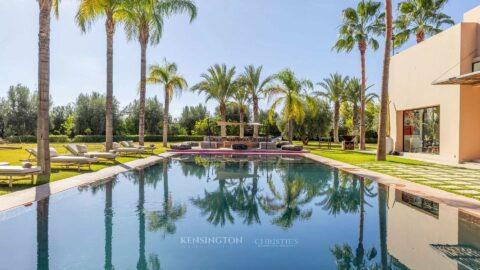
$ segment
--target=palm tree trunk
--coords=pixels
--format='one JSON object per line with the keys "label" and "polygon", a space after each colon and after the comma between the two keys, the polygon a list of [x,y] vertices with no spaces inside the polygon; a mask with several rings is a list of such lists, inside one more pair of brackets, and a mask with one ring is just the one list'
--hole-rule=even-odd
{"label": "palm tree trunk", "polygon": [[144,145],[145,126],[145,107],[146,85],[146,55],[147,45],[148,39],[144,40],[141,39],[140,43],[141,47],[141,70],[140,89],[139,110],[140,110],[139,115],[139,143],[140,145]]}
{"label": "palm tree trunk", "polygon": [[112,262],[112,246],[113,228],[113,224],[112,220],[113,220],[112,197],[113,183],[114,182],[110,181],[106,183],[105,211],[104,209],[105,219],[105,255],[104,270],[113,270],[114,268]]}
{"label": "palm tree trunk", "polygon": [[419,31],[421,32],[416,33],[416,42],[419,43],[423,42],[425,39],[425,33],[423,31]]}
{"label": "palm tree trunk", "polygon": [[50,162],[49,139],[49,93],[50,51],[49,47],[50,43],[50,17],[52,4],[52,0],[38,0],[40,10],[39,19],[39,40],[38,44],[39,48],[38,55],[38,98],[37,121],[37,163],[42,169],[42,174],[50,174]]}
{"label": "palm tree trunk", "polygon": [[333,122],[334,128],[334,141],[335,143],[339,143],[339,122],[340,108],[340,104],[337,100],[334,104],[334,124]]}
{"label": "palm tree trunk", "polygon": [[37,202],[37,269],[44,269],[49,270],[49,243],[48,239],[49,207],[49,197],[44,199]]}
{"label": "palm tree trunk", "polygon": [[[258,123],[259,119],[259,111],[258,98],[255,94],[253,97],[253,121],[254,123]],[[254,125],[253,136],[253,138],[258,138],[259,128],[257,125]]]}
{"label": "palm tree trunk", "polygon": [[356,102],[354,103],[353,104],[353,120],[352,118],[353,126],[353,135],[358,136],[358,123],[358,103]]}
{"label": "palm tree trunk", "polygon": [[240,131],[240,138],[243,138],[244,136],[244,124],[243,126],[244,120],[244,116],[245,112],[243,108],[240,108],[240,127],[239,125]]}
{"label": "palm tree trunk", "polygon": [[169,112],[169,106],[170,100],[169,91],[166,87],[164,95],[165,97],[164,104],[164,110],[163,129],[163,147],[167,147],[168,135],[168,130]]}
{"label": "palm tree trunk", "polygon": [[365,119],[365,115],[366,99],[365,95],[366,87],[366,73],[365,60],[366,44],[364,41],[359,44],[360,49],[361,59],[361,98],[360,119],[360,150],[364,150],[366,149],[365,144],[365,136],[366,132]]}
{"label": "palm tree trunk", "polygon": [[386,8],[386,27],[385,46],[382,79],[381,102],[380,119],[378,135],[378,142],[376,160],[379,161],[386,161],[386,133],[388,106],[388,98],[389,78],[390,56],[391,47],[392,39],[392,5],[391,0],[385,0]]}
{"label": "palm tree trunk", "polygon": [[115,28],[114,22],[112,17],[110,14],[107,18],[105,25],[107,37],[107,50],[106,54],[107,58],[107,71],[106,94],[106,130],[106,150],[108,151],[112,149],[113,139],[113,39]]}
{"label": "palm tree trunk", "polygon": [[[221,103],[220,106],[221,122],[226,122],[226,107],[225,103]],[[226,137],[226,126],[222,124],[221,127],[221,137]]]}
{"label": "palm tree trunk", "polygon": [[293,128],[294,122],[293,124],[293,119],[289,119],[288,122],[288,140],[291,145],[293,141]]}

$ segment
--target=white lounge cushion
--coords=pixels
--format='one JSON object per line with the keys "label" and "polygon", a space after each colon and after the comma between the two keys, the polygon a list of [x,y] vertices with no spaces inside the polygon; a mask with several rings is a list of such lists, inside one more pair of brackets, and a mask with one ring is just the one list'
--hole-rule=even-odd
{"label": "white lounge cushion", "polygon": [[[50,157],[54,157],[58,156],[58,155],[57,151],[53,148],[50,148]],[[29,149],[34,156],[37,156],[37,148],[32,148],[30,149]]]}
{"label": "white lounge cushion", "polygon": [[80,156],[57,156],[51,158],[51,162],[56,163],[73,163],[84,164],[93,163],[97,161],[95,158],[91,158]]}
{"label": "white lounge cushion", "polygon": [[22,166],[18,166],[8,165],[6,166],[0,166],[0,174],[4,174],[16,175],[14,174],[20,175],[37,173],[41,171],[41,168],[37,166],[29,168],[23,168]]}
{"label": "white lounge cushion", "polygon": [[116,154],[112,152],[87,152],[83,154],[83,155],[87,157],[97,157],[101,158],[114,159],[116,156]]}

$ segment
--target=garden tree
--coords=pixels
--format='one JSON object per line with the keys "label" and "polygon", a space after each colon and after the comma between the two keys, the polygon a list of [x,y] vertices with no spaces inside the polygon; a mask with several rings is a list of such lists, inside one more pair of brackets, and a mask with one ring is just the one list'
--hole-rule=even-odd
{"label": "garden tree", "polygon": [[319,137],[324,136],[329,133],[330,124],[332,121],[332,116],[328,104],[324,101],[320,100],[316,100],[314,104],[315,106],[315,110],[308,109],[307,107],[305,119],[302,125],[297,125],[295,129],[295,136],[301,139],[304,145],[308,145],[310,139],[315,139]]}
{"label": "garden tree", "polygon": [[349,81],[349,76],[344,77],[336,72],[335,74],[331,74],[329,78],[325,78],[322,82],[318,83],[324,90],[316,93],[316,95],[326,98],[329,101],[333,103],[333,126],[334,142],[339,144],[339,131],[340,109],[340,105],[345,99],[347,86]]}
{"label": "garden tree", "polygon": [[3,124],[3,136],[22,135],[35,135],[36,122],[37,116],[37,98],[35,94],[30,92],[29,88],[20,84],[14,86],[10,86],[6,97],[2,98],[0,111]]}
{"label": "garden tree", "polygon": [[[69,105],[54,106],[51,110],[50,114],[51,114],[50,118],[51,122],[50,127],[50,132],[53,134],[58,134],[69,135],[71,134],[67,132],[66,127],[69,125],[65,125],[65,124],[74,113],[74,109],[72,105],[68,104]],[[71,133],[71,128],[70,131]]]}
{"label": "garden tree", "polygon": [[389,97],[388,93],[389,83],[390,53],[391,51],[393,30],[392,29],[392,0],[385,0],[386,11],[385,12],[386,20],[386,24],[384,56],[382,76],[381,102],[381,106],[379,119],[378,136],[378,141],[376,159],[378,161],[386,161],[386,149],[387,123],[388,103]]}
{"label": "garden tree", "polygon": [[197,121],[205,119],[208,115],[207,107],[201,104],[196,105],[198,106],[185,106],[182,111],[181,115],[178,121],[179,124],[187,130],[188,134],[192,135],[192,133],[195,127],[195,124]]}
{"label": "garden tree", "polygon": [[[156,134],[160,134],[162,126],[163,117],[163,106],[156,96],[146,99],[145,110],[144,108],[145,116],[145,133],[153,135]],[[138,100],[134,100],[123,110],[126,115],[125,120],[125,127],[127,134],[138,134],[138,123],[140,116],[140,106]]]}
{"label": "garden tree", "polygon": [[151,65],[149,71],[149,77],[147,78],[147,82],[153,84],[161,84],[164,89],[164,97],[163,138],[163,147],[167,147],[168,132],[169,110],[169,105],[173,97],[174,91],[178,92],[187,88],[188,86],[187,82],[182,76],[177,74],[178,68],[176,64],[172,63],[165,62],[163,66],[157,65]]}
{"label": "garden tree", "polygon": [[374,50],[377,50],[379,46],[378,41],[374,38],[383,31],[384,26],[382,23],[383,16],[380,12],[381,3],[379,2],[368,0],[363,0],[358,3],[357,8],[348,8],[342,11],[342,17],[343,21],[339,28],[339,37],[333,48],[338,52],[342,51],[351,52],[353,48],[358,47],[361,58],[361,95],[360,118],[360,149],[365,151],[365,108],[366,100],[365,96],[366,86],[366,79],[365,56],[368,47]]}
{"label": "garden tree", "polygon": [[[239,122],[240,120],[240,112],[239,108],[233,101],[229,101],[226,107],[225,118],[227,122]],[[229,134],[233,134],[238,135],[240,131],[240,130],[239,126],[230,125],[232,126],[226,126],[226,133]],[[248,107],[244,107],[244,121],[249,123],[250,119],[250,111]],[[219,106],[215,108],[214,115],[219,120],[221,119],[220,108]],[[215,124],[216,126],[217,124],[218,120]]]}
{"label": "garden tree", "polygon": [[136,39],[139,42],[141,50],[140,76],[139,121],[139,144],[144,145],[145,123],[145,106],[146,84],[146,53],[148,44],[155,45],[159,43],[163,30],[164,20],[173,14],[184,13],[188,13],[190,18],[190,23],[194,20],[197,14],[197,9],[193,1],[189,0],[125,0],[123,6],[125,13],[123,20],[128,40]]}
{"label": "garden tree", "polygon": [[106,56],[107,60],[106,69],[106,117],[105,121],[106,139],[106,150],[108,151],[112,148],[113,138],[113,41],[116,24],[122,20],[125,16],[127,12],[122,9],[122,4],[124,0],[81,0],[76,16],[76,20],[82,31],[85,33],[94,21],[101,17],[105,17],[106,45]]}
{"label": "garden tree", "polygon": [[[352,130],[354,135],[358,136],[359,120],[359,114],[360,114],[359,110],[361,102],[362,91],[360,79],[353,77],[348,82],[344,98],[344,103],[341,105],[348,105],[348,109],[352,111],[351,117],[352,121]],[[367,104],[371,102],[376,98],[378,98],[378,95],[374,93],[366,93],[366,102]],[[366,92],[373,86],[371,85],[366,88]],[[344,118],[343,121],[348,123],[348,120]]]}
{"label": "garden tree", "polygon": [[194,135],[213,135],[218,133],[219,131],[219,127],[216,122],[220,119],[214,118],[208,118],[208,117],[201,120],[196,121],[193,132],[191,133]]}
{"label": "garden tree", "polygon": [[272,116],[271,122],[269,119],[269,114],[268,110],[260,110],[259,115],[259,123],[263,125],[261,126],[260,127],[260,131],[263,136],[280,136],[281,132],[278,127],[276,123],[280,117],[278,113],[276,111]]}
{"label": "garden tree", "polygon": [[375,101],[372,101],[367,103],[366,110],[366,134],[370,136],[365,136],[368,138],[375,138],[378,136],[377,131],[378,133],[379,123],[380,107],[381,107],[379,103]]}
{"label": "garden tree", "polygon": [[50,28],[51,14],[52,10],[57,17],[58,15],[58,7],[60,0],[37,0],[39,7],[39,23],[38,46],[38,92],[37,99],[38,103],[37,110],[37,163],[41,168],[44,175],[50,175],[49,125],[49,111],[50,101],[49,97],[50,69]]}
{"label": "garden tree", "polygon": [[[259,103],[258,105],[259,100],[263,95],[267,85],[272,81],[272,76],[266,77],[263,81],[261,78],[263,66],[256,67],[252,65],[248,65],[245,69],[244,73],[240,75],[239,81],[246,86],[249,92],[252,101],[253,111],[253,123],[259,123]],[[258,137],[259,127],[260,126],[254,125],[253,137],[256,138]]]}
{"label": "garden tree", "polygon": [[250,94],[247,88],[242,86],[238,83],[237,83],[236,87],[236,91],[233,93],[234,105],[238,110],[239,112],[239,121],[240,125],[239,127],[240,131],[239,134],[242,139],[244,137],[245,119],[245,114],[248,109],[248,104],[250,100],[249,98],[249,94]]}
{"label": "garden tree", "polygon": [[[192,89],[193,91],[197,91],[206,95],[206,100],[207,102],[212,99],[219,103],[219,107],[221,119],[222,122],[226,122],[226,116],[227,104],[229,100],[233,95],[235,91],[234,83],[235,67],[229,68],[224,64],[220,65],[216,64],[209,68],[207,72],[202,74],[201,76],[203,80],[199,83],[193,86]],[[221,136],[226,138],[226,127],[221,125]]]}
{"label": "garden tree", "polygon": [[[93,92],[89,94],[80,94],[77,98],[75,105],[75,134],[97,135],[101,135],[105,134],[105,126],[106,102],[105,95],[98,92]],[[119,115],[118,110],[119,104],[117,100],[113,97],[113,121],[114,127],[119,126]]]}
{"label": "garden tree", "polygon": [[281,110],[283,119],[287,120],[288,130],[288,140],[291,144],[293,140],[294,123],[301,124],[305,117],[305,108],[313,103],[313,98],[308,95],[307,91],[313,88],[313,84],[311,81],[299,79],[295,76],[294,72],[288,69],[279,72],[273,77],[276,85],[269,88],[266,91],[269,101],[274,100],[269,111],[269,117],[271,121],[273,115],[280,105],[282,106]]}
{"label": "garden tree", "polygon": [[440,12],[449,0],[406,0],[398,4],[398,17],[394,24],[398,32],[395,36],[395,45],[399,46],[405,43],[413,35],[415,35],[417,44],[425,40],[426,36],[430,35],[434,35],[441,32],[442,25],[453,25],[454,21],[447,14]]}

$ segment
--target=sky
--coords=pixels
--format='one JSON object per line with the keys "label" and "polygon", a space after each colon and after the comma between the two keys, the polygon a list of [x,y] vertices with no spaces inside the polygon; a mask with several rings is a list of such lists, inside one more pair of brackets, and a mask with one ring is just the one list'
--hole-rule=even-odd
{"label": "sky", "polygon": [[[337,38],[341,10],[357,4],[359,0],[197,0],[198,18],[190,24],[187,15],[178,15],[166,20],[163,36],[159,44],[147,50],[147,64],[162,63],[164,59],[178,63],[180,74],[186,78],[190,86],[200,81],[200,74],[206,71],[208,67],[216,63],[223,63],[237,68],[237,74],[242,73],[245,65],[263,65],[265,77],[289,67],[300,77],[317,82],[335,72],[350,76],[360,76],[360,57],[356,50],[349,54],[335,52],[331,49]],[[51,30],[51,66],[50,91],[54,105],[63,105],[75,101],[78,94],[95,91],[106,92],[106,38],[103,18],[99,19],[87,33],[82,33],[74,19],[80,0],[61,0],[59,19],[52,17]],[[27,85],[33,92],[37,90],[38,14],[38,3],[34,0],[0,0],[0,97],[5,96],[9,86],[19,84]],[[122,26],[118,25],[114,40],[114,94],[123,107],[138,97],[138,88],[140,76],[140,48],[137,41],[127,41]],[[383,47],[376,51],[368,50],[366,71],[369,84],[374,84],[373,91],[379,92],[381,75]],[[211,111],[217,104],[213,101],[205,102],[204,96],[186,90],[174,99],[171,105],[171,114],[175,117],[179,116],[184,106],[189,105],[206,104]],[[477,0],[450,0],[444,10],[457,23],[461,22],[463,13],[479,5]],[[147,88],[147,97],[157,96],[163,101],[162,87],[150,84]],[[264,100],[261,105],[264,110],[268,105]],[[412,39],[404,48],[414,45]],[[394,0],[394,7],[399,2]],[[378,42],[383,43],[381,36]]]}

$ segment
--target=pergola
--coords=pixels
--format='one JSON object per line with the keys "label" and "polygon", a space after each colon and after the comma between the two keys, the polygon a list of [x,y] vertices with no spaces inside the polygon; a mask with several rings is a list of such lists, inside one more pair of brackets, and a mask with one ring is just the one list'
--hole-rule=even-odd
{"label": "pergola", "polygon": [[239,137],[242,138],[244,137],[244,126],[260,126],[263,124],[257,123],[249,123],[231,122],[224,122],[220,121],[216,123],[218,124],[217,125],[221,127],[223,126],[227,127],[228,126],[240,126],[240,132]]}
{"label": "pergola", "polygon": [[477,72],[474,72],[449,78],[449,79],[434,82],[431,84],[436,85],[480,85],[480,71],[475,71]]}

